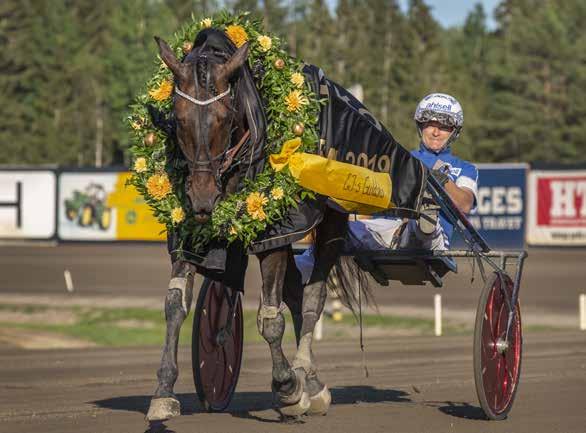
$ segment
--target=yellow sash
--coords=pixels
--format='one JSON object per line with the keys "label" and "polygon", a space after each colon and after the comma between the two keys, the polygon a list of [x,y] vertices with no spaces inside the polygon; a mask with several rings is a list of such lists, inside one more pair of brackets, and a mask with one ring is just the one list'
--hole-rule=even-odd
{"label": "yellow sash", "polygon": [[391,200],[392,190],[392,182],[388,173],[375,172],[363,167],[328,159],[320,156],[296,151],[301,146],[301,138],[295,138],[284,143],[281,153],[270,155],[270,162],[275,171],[279,171],[288,165],[291,173],[301,186],[322,195],[330,197],[347,211],[368,214],[395,207]]}

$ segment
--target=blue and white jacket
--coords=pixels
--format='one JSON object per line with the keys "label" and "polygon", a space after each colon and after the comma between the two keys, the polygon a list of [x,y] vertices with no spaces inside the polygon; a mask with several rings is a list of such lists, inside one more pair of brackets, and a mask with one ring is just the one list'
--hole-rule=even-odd
{"label": "blue and white jacket", "polygon": [[[449,146],[437,154],[429,150],[421,143],[419,149],[411,152],[413,156],[421,161],[428,169],[436,168],[447,165],[449,169],[449,177],[458,187],[470,189],[474,196],[474,201],[473,210],[476,209],[478,188],[478,169],[472,164],[453,155]],[[453,233],[453,226],[446,218],[443,212],[440,215],[440,224],[445,234],[445,238],[447,243],[446,247],[449,247],[449,242]]]}

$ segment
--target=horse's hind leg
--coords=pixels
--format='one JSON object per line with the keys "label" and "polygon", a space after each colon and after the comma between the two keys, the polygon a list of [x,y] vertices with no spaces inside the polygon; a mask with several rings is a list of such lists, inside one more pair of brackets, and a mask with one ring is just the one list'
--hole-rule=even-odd
{"label": "horse's hind leg", "polygon": [[301,274],[297,268],[292,248],[288,247],[288,260],[284,286],[283,298],[284,302],[290,310],[293,322],[297,346],[299,345],[301,334],[301,330],[303,319],[302,313],[303,285]]}
{"label": "horse's hind leg", "polygon": [[283,286],[288,262],[288,247],[278,249],[258,255],[260,261],[263,284],[257,322],[260,333],[269,345],[273,363],[272,372],[272,388],[275,393],[281,406],[279,409],[284,416],[296,416],[305,413],[309,408],[309,395],[305,392],[304,377],[300,371],[293,371],[282,350],[282,339],[285,328],[285,318],[283,314],[284,305],[282,301]]}
{"label": "horse's hind leg", "polygon": [[312,350],[313,333],[317,322],[322,314],[327,295],[326,281],[331,269],[338,259],[344,245],[344,237],[347,224],[347,215],[336,212],[328,209],[326,216],[317,230],[315,256],[315,263],[309,283],[303,288],[302,315],[303,319],[297,353],[293,363],[293,369],[302,368],[306,376],[306,384],[310,399],[310,408],[308,412],[312,414],[326,414],[331,402],[331,395],[326,385],[319,380]]}
{"label": "horse's hind leg", "polygon": [[162,421],[180,415],[180,405],[179,401],[173,392],[173,388],[178,376],[177,354],[179,334],[181,326],[188,314],[190,309],[193,295],[193,279],[194,273],[191,266],[186,262],[178,261],[173,263],[172,276],[165,302],[166,335],[160,367],[157,372],[158,386],[154,394],[146,417],[148,421]]}
{"label": "horse's hind leg", "polygon": [[[303,324],[303,286],[300,273],[296,267],[294,258],[291,249],[289,263],[287,269],[284,288],[284,301],[288,307],[292,315],[298,351],[300,343]],[[331,401],[331,395],[327,387],[318,378],[312,353],[310,348],[309,352],[311,361],[307,372],[303,370],[306,377],[305,380],[306,389],[310,398],[310,407],[307,413],[312,414],[326,414],[329,408]],[[317,298],[325,297],[326,289],[324,285],[323,291],[325,293]],[[323,312],[323,304],[321,309]]]}

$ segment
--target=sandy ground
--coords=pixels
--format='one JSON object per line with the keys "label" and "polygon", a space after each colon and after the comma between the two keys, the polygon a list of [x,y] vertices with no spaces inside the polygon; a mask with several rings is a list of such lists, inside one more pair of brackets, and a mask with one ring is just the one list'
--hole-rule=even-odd
{"label": "sandy ground", "polygon": [[[586,387],[586,334],[577,332],[558,332],[551,334],[529,334],[525,336],[523,369],[519,392],[508,420],[497,422],[484,421],[475,393],[472,364],[472,342],[470,337],[409,337],[366,340],[366,355],[369,377],[365,378],[361,354],[357,342],[319,342],[315,348],[322,378],[332,390],[333,404],[326,417],[305,417],[303,424],[282,424],[272,408],[270,389],[270,359],[265,344],[252,344],[245,347],[243,366],[236,395],[227,412],[220,414],[203,413],[194,395],[188,347],[180,350],[180,377],[175,388],[182,404],[183,416],[166,422],[165,432],[253,433],[276,432],[418,432],[472,432],[583,433],[586,422],[583,394]],[[144,419],[155,383],[155,374],[160,355],[159,348],[103,349],[26,351],[0,346],[0,431],[26,433],[142,432],[150,430]],[[287,353],[291,355],[293,347],[287,346]]]}
{"label": "sandy ground", "polygon": [[[478,432],[585,433],[586,414],[583,396],[586,385],[586,333],[578,331],[578,295],[586,292],[586,249],[531,249],[521,290],[524,323],[559,325],[567,331],[526,333],[521,384],[512,414],[503,422],[483,421],[474,388],[471,336],[449,337],[408,337],[366,338],[366,358],[370,376],[366,379],[358,341],[322,341],[315,346],[322,377],[332,389],[334,403],[327,417],[306,418],[302,425],[281,424],[271,407],[269,353],[265,344],[247,344],[237,394],[226,414],[202,414],[194,394],[188,348],[180,348],[180,378],[175,388],[182,403],[184,416],[167,422],[166,432],[316,432]],[[15,347],[25,341],[50,341],[50,335],[0,329],[0,432],[109,432],[150,431],[143,419],[155,386],[155,374],[160,357],[160,348],[76,348],[73,341],[69,349],[26,350]],[[0,303],[66,305],[162,307],[170,265],[163,245],[116,245],[74,244],[49,247],[29,246],[0,246]],[[460,262],[460,274],[447,277],[443,289],[394,285],[376,291],[380,312],[431,318],[433,294],[438,290],[443,296],[445,317],[469,322],[473,319],[480,288],[478,280],[470,285],[469,262]],[[247,273],[245,305],[256,305],[260,281],[257,263],[252,259]],[[63,271],[71,271],[75,288],[73,293],[66,292]],[[53,320],[50,311],[38,319]],[[294,348],[287,346],[289,356]]]}

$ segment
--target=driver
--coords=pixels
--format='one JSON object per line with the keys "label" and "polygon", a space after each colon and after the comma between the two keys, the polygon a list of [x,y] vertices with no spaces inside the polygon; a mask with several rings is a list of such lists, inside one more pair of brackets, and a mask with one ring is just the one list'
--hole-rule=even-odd
{"label": "driver", "polygon": [[[451,145],[460,135],[464,120],[462,107],[454,97],[443,93],[433,93],[424,97],[417,106],[414,116],[415,123],[420,139],[420,144],[417,150],[412,151],[412,155],[423,163],[443,186],[454,203],[465,215],[475,208],[477,201],[478,170],[474,165],[457,157],[452,154]],[[404,220],[394,217],[383,217],[350,222],[350,248],[356,249],[379,250],[393,248],[419,248],[433,250],[447,250],[453,233],[453,226],[437,206],[432,205],[422,212],[424,216],[416,220]],[[296,261],[305,282],[309,279],[313,266],[313,255],[310,247],[303,255],[296,257]]]}

